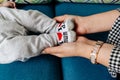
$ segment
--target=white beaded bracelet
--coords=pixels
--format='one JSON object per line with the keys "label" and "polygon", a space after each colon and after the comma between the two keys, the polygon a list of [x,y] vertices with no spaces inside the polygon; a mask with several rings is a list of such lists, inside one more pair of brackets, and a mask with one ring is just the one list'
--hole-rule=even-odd
{"label": "white beaded bracelet", "polygon": [[97,62],[96,63],[97,56],[99,52],[100,49],[104,43],[105,42],[99,41],[97,41],[96,44],[90,54],[90,57],[91,63],[96,64]]}

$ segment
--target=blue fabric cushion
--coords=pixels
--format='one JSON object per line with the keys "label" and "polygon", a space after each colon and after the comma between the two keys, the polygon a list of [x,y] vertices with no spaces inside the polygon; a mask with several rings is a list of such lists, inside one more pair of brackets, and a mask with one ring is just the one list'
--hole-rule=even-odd
{"label": "blue fabric cushion", "polygon": [[[109,73],[108,74],[107,68],[101,65],[94,65],[89,62],[91,61],[81,58],[72,57],[70,58],[66,58],[62,59],[62,63],[63,73],[64,77],[63,75],[64,80],[114,80],[113,77],[112,79]],[[69,3],[58,3],[55,8],[56,14],[54,15],[58,16],[66,14],[78,15],[82,16],[86,16],[98,13],[104,12],[106,11],[115,9],[119,7],[119,5],[115,5],[103,4],[91,4]],[[105,41],[107,37],[108,33],[109,32],[105,32],[103,33],[99,33],[87,35],[86,36],[91,39],[97,40],[101,40]]]}
{"label": "blue fabric cushion", "polygon": [[43,4],[39,5],[41,4],[29,4],[31,5],[27,4],[28,5],[22,4],[17,4],[17,8],[19,9],[23,9],[28,10],[29,9],[38,10],[42,12],[52,18],[53,16],[54,18],[54,9],[52,4],[45,4],[47,5]]}
{"label": "blue fabric cushion", "polygon": [[80,57],[73,57],[69,58],[66,58],[62,59],[62,67],[63,73],[64,77],[63,75],[64,80],[115,80],[117,79],[113,79],[109,74],[107,68],[103,66],[98,64],[96,65],[90,64],[92,63],[88,60]]}
{"label": "blue fabric cushion", "polygon": [[[9,64],[0,64],[0,80],[62,80],[61,64],[61,60],[58,58],[53,56],[47,55],[40,55],[40,56],[32,58],[29,60],[25,62],[16,62]],[[52,5],[17,5],[17,8],[26,9],[26,10],[29,9],[33,9],[41,11],[50,17],[53,17],[54,15],[54,11],[52,7]]]}
{"label": "blue fabric cushion", "polygon": [[89,4],[85,3],[87,4],[80,3],[82,4],[78,3],[58,3],[55,8],[56,13],[55,11],[57,17],[59,15],[69,14],[78,15],[85,16],[93,14],[102,12],[114,9],[118,8],[120,5],[117,5],[113,4],[115,5],[105,4]]}
{"label": "blue fabric cushion", "polygon": [[60,64],[61,63],[59,58],[48,55],[42,55],[38,57],[36,57],[31,59],[26,62],[16,62],[9,64],[1,64],[0,67],[0,80],[62,80],[61,77],[62,79],[61,75],[62,76]]}

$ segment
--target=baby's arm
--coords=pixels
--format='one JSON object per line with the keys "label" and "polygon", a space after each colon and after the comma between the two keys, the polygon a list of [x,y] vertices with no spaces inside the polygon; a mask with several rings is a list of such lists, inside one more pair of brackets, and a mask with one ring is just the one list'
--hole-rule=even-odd
{"label": "baby's arm", "polygon": [[5,2],[4,2],[0,4],[0,7],[5,7],[16,8],[16,6],[15,2],[9,1]]}

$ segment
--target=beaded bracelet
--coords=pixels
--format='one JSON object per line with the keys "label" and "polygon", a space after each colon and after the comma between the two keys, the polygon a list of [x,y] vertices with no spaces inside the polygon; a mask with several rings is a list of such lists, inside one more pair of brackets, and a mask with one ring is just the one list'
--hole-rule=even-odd
{"label": "beaded bracelet", "polygon": [[104,43],[105,42],[99,41],[97,41],[93,49],[90,54],[90,57],[91,63],[96,64],[97,63],[96,59],[97,61],[97,56],[99,52],[100,49]]}

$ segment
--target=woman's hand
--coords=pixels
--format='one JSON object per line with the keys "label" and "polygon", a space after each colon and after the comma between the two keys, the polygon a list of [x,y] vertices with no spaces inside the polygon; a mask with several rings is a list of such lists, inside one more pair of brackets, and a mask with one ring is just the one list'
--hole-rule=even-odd
{"label": "woman's hand", "polygon": [[62,22],[66,19],[70,19],[69,18],[74,20],[75,24],[75,29],[77,33],[77,34],[81,35],[82,34],[87,34],[91,33],[102,32],[111,30],[112,26],[114,22],[120,14],[117,10],[114,10],[110,11],[101,13],[88,16],[84,17],[72,15],[66,15],[55,17],[54,19],[58,21],[58,22]]}
{"label": "woman's hand", "polygon": [[5,2],[4,1],[1,5],[1,7],[5,7],[16,8],[16,6],[15,2],[9,1]]}
{"label": "woman's hand", "polygon": [[53,18],[57,21],[60,22],[62,22],[67,19],[72,19],[74,21],[75,25],[75,30],[77,33],[78,34],[86,34],[87,32],[87,27],[86,29],[87,23],[85,19],[84,21],[85,18],[80,16],[70,15],[62,15],[64,16],[60,16]]}
{"label": "woman's hand", "polygon": [[84,37],[78,37],[78,40],[77,38],[76,42],[69,43],[65,43],[59,46],[54,47],[46,48],[44,51],[45,54],[49,54],[60,57],[66,57],[75,56],[79,56],[89,58],[90,57],[90,53],[92,49],[96,42],[97,41],[93,41],[88,39]]}
{"label": "woman's hand", "polygon": [[[78,37],[78,38],[75,42],[69,43],[65,43],[59,46],[47,48],[43,51],[44,53],[42,54],[49,54],[59,57],[69,57],[78,56],[90,59],[90,54],[96,44],[96,41],[90,40],[84,37]],[[102,47],[100,48],[97,58],[97,63],[103,64],[104,66],[108,66],[109,64],[109,62],[111,51],[112,50],[114,46],[110,44],[104,43]]]}

